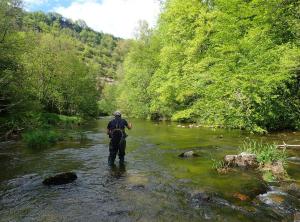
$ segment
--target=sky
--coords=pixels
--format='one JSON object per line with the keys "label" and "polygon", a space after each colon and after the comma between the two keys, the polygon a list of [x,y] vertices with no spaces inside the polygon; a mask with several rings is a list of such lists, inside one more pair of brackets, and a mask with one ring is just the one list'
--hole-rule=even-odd
{"label": "sky", "polygon": [[139,21],[144,20],[148,22],[151,28],[155,26],[161,7],[161,0],[23,0],[25,9],[29,11],[57,12],[67,18],[74,20],[82,19],[86,22],[88,26],[97,31],[112,34],[115,36],[125,38],[133,38]]}

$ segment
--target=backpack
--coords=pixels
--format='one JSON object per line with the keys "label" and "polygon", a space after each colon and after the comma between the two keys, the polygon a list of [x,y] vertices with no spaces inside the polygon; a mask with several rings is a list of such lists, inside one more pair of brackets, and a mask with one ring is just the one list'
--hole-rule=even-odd
{"label": "backpack", "polygon": [[119,125],[119,121],[117,121],[116,128],[115,127],[112,131],[111,129],[110,135],[111,139],[113,145],[117,145],[121,142],[122,138],[125,138],[124,134],[124,130],[121,129]]}

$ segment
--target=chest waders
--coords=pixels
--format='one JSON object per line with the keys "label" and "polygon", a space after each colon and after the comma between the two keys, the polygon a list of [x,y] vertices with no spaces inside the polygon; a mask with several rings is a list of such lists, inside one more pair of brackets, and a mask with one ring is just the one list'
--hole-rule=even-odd
{"label": "chest waders", "polygon": [[124,160],[126,144],[126,139],[125,141],[126,135],[124,129],[121,129],[119,125],[119,121],[118,121],[115,128],[111,130],[110,134],[111,138],[111,140],[109,146],[109,153],[108,163],[109,165],[113,165],[116,158],[117,153],[119,157],[120,164],[124,164]]}

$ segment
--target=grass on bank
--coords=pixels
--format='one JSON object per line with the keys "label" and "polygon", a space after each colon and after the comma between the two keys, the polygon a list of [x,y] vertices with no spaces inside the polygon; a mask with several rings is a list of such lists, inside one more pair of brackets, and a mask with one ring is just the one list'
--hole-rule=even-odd
{"label": "grass on bank", "polygon": [[255,154],[257,157],[257,161],[261,164],[271,164],[275,162],[282,162],[284,165],[287,161],[287,155],[285,149],[278,149],[278,147],[274,144],[267,144],[260,142],[258,142],[253,140],[249,140],[244,142],[241,148],[241,152],[245,152]]}
{"label": "grass on bank", "polygon": [[267,144],[260,142],[259,142],[252,140],[248,140],[250,141],[245,141],[241,149],[242,152],[246,152],[251,153],[256,155],[258,161],[260,166],[259,168],[262,174],[262,177],[264,181],[269,182],[274,182],[284,180],[288,180],[290,179],[287,173],[285,168],[287,163],[287,157],[286,150],[284,149],[280,149],[274,144]]}
{"label": "grass on bank", "polygon": [[[259,169],[261,171],[263,180],[267,182],[272,182],[280,180],[286,180],[290,179],[284,168],[285,168],[287,161],[287,155],[285,149],[280,149],[274,144],[267,144],[253,140],[246,140],[243,144],[239,151],[239,153],[244,152],[255,154],[258,162],[260,166]],[[230,167],[226,164],[224,160],[217,161],[213,159],[212,168],[218,172],[222,174],[230,172]]]}
{"label": "grass on bank", "polygon": [[37,149],[45,148],[55,144],[59,141],[66,140],[64,139],[69,139],[73,140],[74,139],[82,141],[86,140],[85,134],[83,132],[75,133],[63,133],[57,129],[72,129],[81,124],[83,121],[82,117],[61,115],[50,113],[43,113],[36,116],[35,127],[28,130],[22,134],[23,141],[26,143],[27,147]]}

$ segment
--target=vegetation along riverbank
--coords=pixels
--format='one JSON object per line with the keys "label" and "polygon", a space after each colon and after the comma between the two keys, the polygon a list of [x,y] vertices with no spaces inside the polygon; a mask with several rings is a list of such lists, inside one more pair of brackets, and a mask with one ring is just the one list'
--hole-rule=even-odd
{"label": "vegetation along riverbank", "polygon": [[5,0],[0,2],[0,125],[0,139],[16,138],[25,131],[24,138],[30,145],[34,141],[47,141],[52,143],[60,138],[59,133],[53,128],[59,128],[63,125],[80,122],[86,119],[97,117],[100,113],[98,102],[101,98],[103,85],[106,79],[110,80],[116,77],[116,70],[121,64],[127,48],[127,42],[108,34],[96,32],[89,28],[84,21],[74,21],[67,19],[56,13],[30,12],[23,10],[23,2],[16,0]]}
{"label": "vegetation along riverbank", "polygon": [[238,1],[194,1],[170,0],[165,2],[156,27],[150,29],[146,22],[141,22],[139,32],[135,40],[125,40],[106,34],[93,31],[81,20],[74,22],[56,13],[28,12],[22,10],[22,1],[1,0],[0,79],[1,88],[0,97],[0,117],[2,138],[12,133],[18,133],[34,123],[36,115],[44,112],[85,117],[94,117],[100,114],[109,114],[118,107],[129,116],[143,118],[161,119],[240,129],[261,133],[274,130],[299,129],[300,120],[299,79],[299,32],[298,1]]}
{"label": "vegetation along riverbank", "polygon": [[262,133],[268,131],[290,129],[299,130],[300,113],[299,42],[300,37],[299,20],[299,1],[279,1],[275,0],[267,1],[235,1],[219,0],[215,1],[179,0],[168,0],[165,4],[156,28],[150,30],[146,24],[142,24],[139,38],[132,42],[130,50],[125,59],[123,74],[119,76],[120,84],[107,86],[102,103],[112,107],[119,106],[129,115],[135,117],[161,119],[169,119],[174,121],[193,122],[204,125],[212,125],[232,128],[245,129],[249,131]]}

